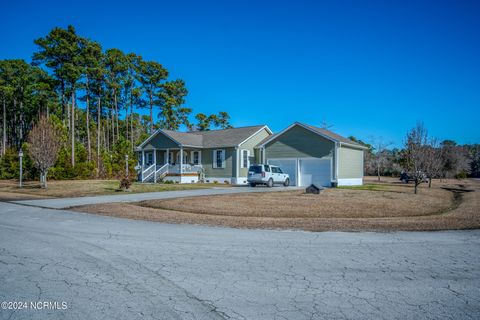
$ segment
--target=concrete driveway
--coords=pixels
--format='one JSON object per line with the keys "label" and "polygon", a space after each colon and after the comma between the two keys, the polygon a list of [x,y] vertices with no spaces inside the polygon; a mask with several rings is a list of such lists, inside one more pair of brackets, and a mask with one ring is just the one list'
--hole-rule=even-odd
{"label": "concrete driveway", "polygon": [[51,307],[40,310],[0,310],[0,319],[296,319],[480,319],[480,231],[464,231],[417,233],[314,233],[293,231],[243,230],[185,225],[172,225],[128,220],[6,203],[0,203],[0,301],[49,302]]}
{"label": "concrete driveway", "polygon": [[15,201],[12,203],[16,203],[26,205],[57,209],[64,209],[82,205],[106,203],[119,202],[132,202],[150,200],[170,199],[182,197],[201,196],[228,194],[251,192],[273,192],[304,189],[301,187],[284,187],[276,186],[272,188],[262,187],[262,186],[253,188],[246,186],[242,186],[240,187],[216,187],[205,189],[183,190],[141,193],[121,193],[113,195],[93,196],[84,197],[66,198],[43,199],[37,200],[27,200]]}

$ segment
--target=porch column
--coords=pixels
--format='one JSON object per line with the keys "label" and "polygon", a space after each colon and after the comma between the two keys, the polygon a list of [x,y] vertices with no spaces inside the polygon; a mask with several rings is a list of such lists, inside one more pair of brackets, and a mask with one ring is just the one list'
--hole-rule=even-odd
{"label": "porch column", "polygon": [[143,174],[145,166],[145,156],[144,149],[142,149],[142,158],[141,173],[141,179],[143,183],[143,178],[144,178]]}
{"label": "porch column", "polygon": [[155,167],[157,165],[156,156],[156,150],[154,147],[153,154],[154,161]]}
{"label": "porch column", "polygon": [[169,157],[170,151],[167,147],[166,152],[165,164],[170,164],[169,161]]}
{"label": "porch column", "polygon": [[183,173],[183,147],[181,147],[180,150],[180,177]]}

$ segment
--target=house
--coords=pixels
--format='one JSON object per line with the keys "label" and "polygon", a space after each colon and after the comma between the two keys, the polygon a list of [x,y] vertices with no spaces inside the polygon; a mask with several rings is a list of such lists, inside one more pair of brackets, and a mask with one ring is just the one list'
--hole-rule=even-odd
{"label": "house", "polygon": [[254,149],[257,144],[272,135],[272,131],[265,125],[243,127],[219,130],[182,132],[160,129],[155,132],[136,149],[139,155],[139,163],[141,167],[139,180],[143,182],[155,182],[161,179],[184,183],[194,183],[199,181],[235,184],[246,184],[249,165],[254,162]]}
{"label": "house", "polygon": [[304,186],[315,184],[322,186],[349,185],[361,185],[363,181],[363,160],[365,147],[357,143],[325,129],[296,122],[275,135],[266,125],[206,131],[182,132],[160,129],[155,132],[137,148],[140,167],[139,180],[143,182],[156,182],[161,179],[184,183],[193,183],[201,181],[242,185],[247,183],[248,169],[251,163],[263,163],[277,165],[290,175],[291,185]]}

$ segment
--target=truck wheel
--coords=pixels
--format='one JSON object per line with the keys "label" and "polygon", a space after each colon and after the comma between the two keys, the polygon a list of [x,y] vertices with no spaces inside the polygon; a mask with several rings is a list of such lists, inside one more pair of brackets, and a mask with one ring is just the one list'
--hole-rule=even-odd
{"label": "truck wheel", "polygon": [[270,178],[267,183],[267,187],[269,187],[269,188],[273,187],[274,181],[273,183],[273,179]]}
{"label": "truck wheel", "polygon": [[288,187],[290,183],[290,182],[289,178],[287,178],[284,183],[283,185],[286,187]]}

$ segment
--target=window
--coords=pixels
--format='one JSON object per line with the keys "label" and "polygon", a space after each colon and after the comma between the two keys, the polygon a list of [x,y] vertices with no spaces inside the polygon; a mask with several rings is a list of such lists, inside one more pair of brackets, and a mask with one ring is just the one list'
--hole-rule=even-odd
{"label": "window", "polygon": [[260,174],[262,171],[262,166],[258,165],[252,165],[251,167],[250,165],[249,172],[252,172],[257,174]]}
{"label": "window", "polygon": [[199,165],[200,163],[200,152],[198,151],[192,151],[192,163],[195,165]]}
{"label": "window", "polygon": [[244,168],[248,168],[249,166],[249,157],[250,153],[249,150],[242,150],[241,153],[242,158],[241,159],[241,167]]}
{"label": "window", "polygon": [[266,172],[270,172],[270,166],[268,165],[264,165],[264,167]]}
{"label": "window", "polygon": [[[188,162],[188,153],[184,151],[183,152],[183,160],[182,164],[187,164]],[[178,165],[180,162],[180,151],[178,151],[176,155],[176,160]]]}
{"label": "window", "polygon": [[277,167],[277,173],[282,173],[284,172],[280,169],[282,168]]}
{"label": "window", "polygon": [[147,152],[147,159],[146,164],[148,165],[152,165],[153,163],[153,152],[149,152],[148,154]]}
{"label": "window", "polygon": [[214,150],[213,153],[213,168],[225,168],[225,150],[221,149],[222,150]]}

